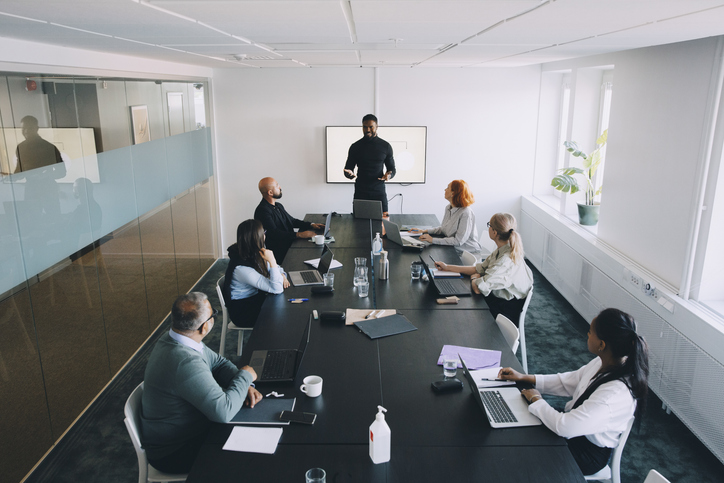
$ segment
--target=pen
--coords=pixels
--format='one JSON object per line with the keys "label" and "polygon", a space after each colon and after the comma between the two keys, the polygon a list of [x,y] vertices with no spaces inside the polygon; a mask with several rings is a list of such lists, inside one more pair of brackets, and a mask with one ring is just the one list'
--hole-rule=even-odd
{"label": "pen", "polygon": [[506,379],[494,378],[481,378],[482,381],[510,381]]}
{"label": "pen", "polygon": [[365,316],[365,319],[369,319],[370,318],[375,314],[376,310],[373,310],[373,311],[369,313],[369,314]]}
{"label": "pen", "polygon": [[375,317],[376,318],[378,318],[382,316],[385,312],[385,310],[381,310]]}
{"label": "pen", "polygon": [[309,300],[308,298],[291,298],[293,299],[288,299],[288,301],[294,303],[298,303],[305,302]]}
{"label": "pen", "polygon": [[431,260],[432,260],[433,264],[437,263],[436,262],[432,256],[430,255],[428,255]]}

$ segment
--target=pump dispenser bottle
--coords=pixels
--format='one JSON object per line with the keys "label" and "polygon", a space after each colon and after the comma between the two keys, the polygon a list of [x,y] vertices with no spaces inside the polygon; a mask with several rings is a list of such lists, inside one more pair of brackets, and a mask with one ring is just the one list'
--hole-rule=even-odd
{"label": "pump dispenser bottle", "polygon": [[371,460],[376,464],[384,463],[390,460],[391,436],[391,431],[385,420],[384,412],[388,411],[378,404],[378,412],[374,421],[369,429],[369,452]]}
{"label": "pump dispenser bottle", "polygon": [[382,241],[380,237],[380,233],[376,233],[376,236],[373,241],[372,248],[373,255],[379,255],[382,250]]}

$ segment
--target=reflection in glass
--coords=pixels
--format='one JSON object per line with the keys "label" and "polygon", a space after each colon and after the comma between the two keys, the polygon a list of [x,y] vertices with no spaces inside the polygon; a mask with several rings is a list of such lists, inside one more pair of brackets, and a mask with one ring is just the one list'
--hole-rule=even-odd
{"label": "reflection in glass", "polygon": [[152,331],[162,322],[179,293],[178,288],[171,211],[170,202],[166,202],[155,210],[140,218],[141,243],[150,323]]}
{"label": "reflection in glass", "polygon": [[111,374],[115,374],[142,344],[151,332],[148,316],[148,311],[139,225],[137,219],[103,238],[100,245],[94,250],[99,273],[99,282],[103,307],[103,313],[109,354]]}
{"label": "reflection in glass", "polygon": [[215,235],[216,231],[216,216],[213,192],[213,183],[211,178],[196,186],[196,208],[198,225],[199,245],[199,254],[202,272],[206,270],[216,261],[214,246],[216,246],[216,239]]}
{"label": "reflection in glass", "polygon": [[19,481],[52,444],[53,440],[50,429],[50,420],[45,397],[45,391],[33,324],[31,307],[27,288],[23,288],[0,302],[0,383],[0,398],[2,437],[0,437],[0,471],[3,481]]}
{"label": "reflection in glass", "polygon": [[199,243],[196,210],[195,193],[193,189],[173,199],[171,205],[173,220],[174,242],[179,289],[179,293],[184,293],[199,279],[202,274],[199,263]]}
{"label": "reflection in glass", "polygon": [[30,286],[30,294],[50,413],[53,438],[58,438],[110,379],[109,365],[94,255],[92,251],[82,255],[72,262],[66,259],[37,276],[38,281]]}

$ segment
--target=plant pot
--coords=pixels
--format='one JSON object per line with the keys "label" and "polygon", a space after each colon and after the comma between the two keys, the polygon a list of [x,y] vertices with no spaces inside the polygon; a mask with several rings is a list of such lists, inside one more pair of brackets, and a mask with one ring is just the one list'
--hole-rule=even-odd
{"label": "plant pot", "polygon": [[592,205],[577,203],[578,209],[579,218],[579,222],[581,225],[592,226],[598,224],[600,204],[596,203]]}

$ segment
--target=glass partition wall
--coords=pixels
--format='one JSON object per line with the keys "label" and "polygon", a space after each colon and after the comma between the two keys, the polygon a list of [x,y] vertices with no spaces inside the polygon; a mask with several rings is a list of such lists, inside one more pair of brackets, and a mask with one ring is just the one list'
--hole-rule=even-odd
{"label": "glass partition wall", "polygon": [[0,73],[0,282],[0,455],[0,473],[7,482],[20,481],[166,316],[175,297],[187,291],[214,261],[216,222],[211,151],[203,82],[82,78]]}

